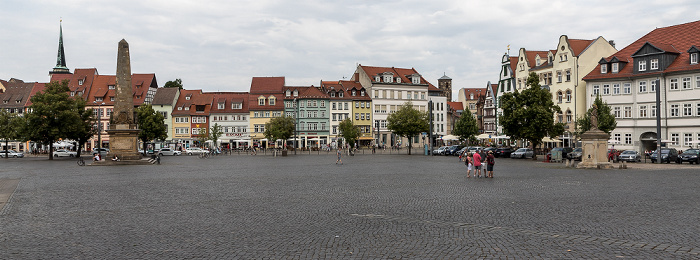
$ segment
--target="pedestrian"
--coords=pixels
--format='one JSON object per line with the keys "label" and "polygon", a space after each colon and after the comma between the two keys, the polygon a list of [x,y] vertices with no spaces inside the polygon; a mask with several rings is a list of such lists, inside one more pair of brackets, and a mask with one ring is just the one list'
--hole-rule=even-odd
{"label": "pedestrian", "polygon": [[[469,153],[465,151],[464,161],[467,166],[467,177],[470,178],[471,173],[473,166],[473,159],[471,153]],[[475,174],[476,176],[476,171]]]}
{"label": "pedestrian", "polygon": [[479,153],[481,160],[482,167],[481,167],[483,170],[484,178],[488,177],[487,176],[487,170],[484,164],[486,164],[486,159],[487,155],[483,148],[481,149],[479,149]]}
{"label": "pedestrian", "polygon": [[475,177],[480,178],[481,178],[481,160],[482,162],[481,156],[478,151],[473,154],[473,163],[475,171]]}
{"label": "pedestrian", "polygon": [[337,159],[336,164],[340,163],[341,165],[343,164],[341,158],[341,149],[338,149],[337,152]]}
{"label": "pedestrian", "polygon": [[488,155],[486,160],[487,164],[488,178],[493,178],[493,168],[495,164],[495,158],[492,151],[489,151]]}

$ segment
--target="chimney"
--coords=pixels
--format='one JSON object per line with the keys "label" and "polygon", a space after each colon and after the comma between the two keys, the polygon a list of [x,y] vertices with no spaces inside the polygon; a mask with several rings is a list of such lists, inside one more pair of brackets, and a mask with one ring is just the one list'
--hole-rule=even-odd
{"label": "chimney", "polygon": [[613,47],[615,47],[615,43],[614,40],[609,40],[609,44]]}

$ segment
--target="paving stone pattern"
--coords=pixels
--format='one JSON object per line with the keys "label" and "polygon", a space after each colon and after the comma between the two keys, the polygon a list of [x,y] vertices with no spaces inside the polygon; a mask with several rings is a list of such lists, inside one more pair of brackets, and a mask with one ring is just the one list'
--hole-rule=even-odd
{"label": "paving stone pattern", "polygon": [[466,179],[466,167],[454,157],[411,155],[373,155],[343,156],[344,165],[336,165],[334,154],[283,156],[221,156],[201,160],[194,156],[164,157],[160,166],[78,167],[73,159],[26,158],[0,161],[0,179],[20,179],[15,191],[0,212],[0,259],[486,259],[700,259],[700,204],[698,200],[699,167],[669,165],[622,170],[583,170],[564,168],[562,164],[547,164],[530,160],[496,159],[495,179]]}

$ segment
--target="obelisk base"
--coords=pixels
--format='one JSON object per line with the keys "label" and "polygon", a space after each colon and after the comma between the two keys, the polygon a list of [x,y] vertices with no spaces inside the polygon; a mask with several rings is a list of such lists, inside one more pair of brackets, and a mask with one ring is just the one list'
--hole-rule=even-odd
{"label": "obelisk base", "polygon": [[609,138],[608,134],[598,129],[594,129],[586,132],[580,136],[583,148],[582,162],[577,164],[576,168],[589,169],[614,169],[613,165],[607,161],[607,142]]}
{"label": "obelisk base", "polygon": [[[110,154],[112,157],[115,155],[122,161],[138,160],[142,160],[142,155],[138,151],[138,136],[141,130],[139,129],[129,129],[129,125],[115,125],[113,129],[107,130],[110,140]],[[107,159],[112,159],[110,158],[104,158]]]}

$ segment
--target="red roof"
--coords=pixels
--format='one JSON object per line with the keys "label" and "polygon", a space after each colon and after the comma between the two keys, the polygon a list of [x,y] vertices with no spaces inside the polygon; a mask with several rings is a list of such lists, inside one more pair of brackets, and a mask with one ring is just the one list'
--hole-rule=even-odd
{"label": "red roof", "polygon": [[[645,43],[649,43],[654,46],[665,51],[680,54],[663,72],[670,72],[700,69],[700,64],[690,64],[688,51],[693,45],[700,46],[700,21],[693,22],[655,29],[619,51],[607,58],[608,62],[613,56],[623,61],[629,61],[630,63],[622,68],[618,73],[610,73],[600,74],[600,64],[583,78],[586,80],[612,78],[625,78],[635,76],[646,75],[641,73],[635,74],[633,72],[634,65],[632,55],[642,48]],[[656,74],[660,71],[654,71],[645,74]]]}
{"label": "red roof", "polygon": [[[209,93],[204,93],[200,90],[185,90],[183,89],[173,110],[172,115],[202,115],[209,116],[214,96],[214,94]],[[201,112],[196,111],[196,105],[205,106],[205,109]],[[185,107],[189,107],[189,110],[185,110]],[[182,110],[179,110],[178,107],[182,107]],[[189,97],[189,100],[186,98]]]}
{"label": "red roof", "polygon": [[285,83],[285,77],[253,77],[252,79],[250,91],[251,94],[257,94],[272,93],[276,94],[281,92],[282,94]]}
{"label": "red roof", "polygon": [[589,46],[594,42],[594,40],[590,40],[572,39],[568,39],[568,41],[569,45],[572,50],[572,56],[578,56]]}
{"label": "red roof", "polygon": [[[220,113],[249,113],[248,105],[249,99],[249,93],[245,92],[218,92],[214,93],[210,93],[215,101],[210,110],[211,114]],[[233,103],[241,103],[242,106],[241,109],[233,109],[232,106]],[[224,105],[224,109],[219,109],[217,105],[221,103],[225,104]]]}
{"label": "red roof", "polygon": [[539,55],[544,58],[543,62],[539,65],[541,66],[547,63],[548,59],[547,60],[548,55],[548,51],[525,51],[526,58],[528,63],[528,66],[531,68],[537,67],[536,60],[536,56]]}
{"label": "red roof", "polygon": [[[359,65],[371,79],[374,83],[374,77],[380,74],[387,72],[392,73],[395,78],[397,77],[401,78],[401,83],[412,83],[411,79],[406,76],[415,74],[419,74],[414,68],[408,69],[404,68],[386,67],[379,67],[367,66]],[[420,84],[431,84],[421,76],[420,79]]]}
{"label": "red roof", "polygon": [[514,74],[516,71],[518,61],[518,57],[516,56],[510,56],[510,64],[511,70]]}
{"label": "red roof", "polygon": [[32,97],[36,94],[40,92],[43,92],[45,88],[45,84],[47,83],[34,83],[30,96],[26,104],[26,106],[30,106],[32,105],[31,98]]}
{"label": "red roof", "polygon": [[463,104],[462,102],[447,102],[448,106],[455,110],[462,110],[464,109]]}

